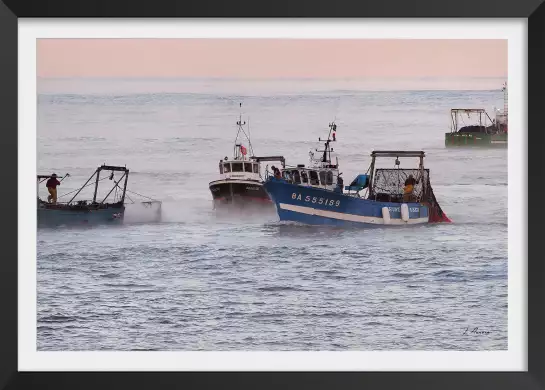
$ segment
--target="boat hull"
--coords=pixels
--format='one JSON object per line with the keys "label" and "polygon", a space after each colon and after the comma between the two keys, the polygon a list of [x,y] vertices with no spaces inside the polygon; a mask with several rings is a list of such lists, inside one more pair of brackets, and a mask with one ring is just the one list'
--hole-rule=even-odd
{"label": "boat hull", "polygon": [[[315,225],[354,226],[363,226],[368,227],[389,225],[398,226],[429,223],[429,209],[427,205],[420,203],[406,203],[409,217],[406,221],[402,219],[401,204],[397,203],[372,201],[322,189],[290,184],[282,180],[270,179],[263,185],[275,205],[279,218],[283,221],[292,221]],[[389,219],[383,219],[383,207],[388,208]]]}
{"label": "boat hull", "polygon": [[37,211],[38,227],[69,225],[79,225],[102,224],[117,224],[122,223],[124,218],[125,206],[119,206],[115,206],[97,209],[86,208],[74,209],[63,208],[43,207],[39,206]]}
{"label": "boat hull", "polygon": [[508,145],[508,137],[507,133],[499,134],[490,134],[474,132],[475,133],[453,132],[451,133],[445,133],[445,145],[447,148],[456,147],[472,147],[495,148],[506,148]]}
{"label": "boat hull", "polygon": [[218,180],[210,183],[209,188],[211,192],[215,206],[231,205],[256,207],[273,207],[273,204],[269,196],[265,190],[261,182],[246,180]]}

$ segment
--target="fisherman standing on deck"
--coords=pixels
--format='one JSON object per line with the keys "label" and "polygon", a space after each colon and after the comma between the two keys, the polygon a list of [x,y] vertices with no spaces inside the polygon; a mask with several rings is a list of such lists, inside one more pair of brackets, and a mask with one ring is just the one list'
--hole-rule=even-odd
{"label": "fisherman standing on deck", "polygon": [[273,166],[272,165],[273,174],[274,172],[274,177],[277,179],[281,179],[281,175],[280,171],[277,167]]}
{"label": "fisherman standing on deck", "polygon": [[408,202],[413,201],[413,196],[414,186],[420,182],[414,178],[412,174],[410,174],[406,180],[404,186],[403,202]]}
{"label": "fisherman standing on deck", "polygon": [[344,186],[344,182],[342,176],[341,178],[341,174],[339,174],[337,178],[337,186],[335,190],[337,192],[343,193]]}
{"label": "fisherman standing on deck", "polygon": [[56,187],[61,184],[60,183],[57,179],[57,174],[53,173],[46,183],[46,186],[50,195],[48,197],[48,202],[51,203],[56,204],[57,200],[57,191]]}

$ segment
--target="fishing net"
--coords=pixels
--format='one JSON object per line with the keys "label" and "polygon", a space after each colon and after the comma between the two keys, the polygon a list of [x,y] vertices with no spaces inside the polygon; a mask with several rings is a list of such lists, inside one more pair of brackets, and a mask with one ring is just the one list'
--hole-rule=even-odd
{"label": "fishing net", "polygon": [[[430,222],[451,222],[443,212],[433,192],[430,181],[429,174],[429,169],[408,169],[394,168],[392,169],[376,169],[373,184],[369,198],[377,201],[401,203],[406,201],[424,203],[429,207],[429,218]],[[416,180],[413,190],[412,195],[405,199],[403,197],[405,181],[411,174]]]}
{"label": "fishing net", "polygon": [[427,184],[429,184],[429,170],[393,168],[394,169],[376,169],[375,174],[371,197],[376,200],[380,201],[397,202],[402,202],[405,182],[407,178],[411,175],[417,180],[413,190],[413,197],[416,202],[422,199],[426,191]]}

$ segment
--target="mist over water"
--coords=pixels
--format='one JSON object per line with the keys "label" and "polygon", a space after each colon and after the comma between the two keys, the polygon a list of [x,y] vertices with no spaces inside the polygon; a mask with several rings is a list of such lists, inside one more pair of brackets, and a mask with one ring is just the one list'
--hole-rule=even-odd
{"label": "mist over water", "polygon": [[[38,80],[38,173],[71,173],[59,188],[59,195],[79,188],[100,164],[125,165],[130,169],[128,190],[162,201],[160,215],[138,203],[147,200],[128,193],[135,203],[128,205],[123,225],[38,230],[38,350],[46,350],[428,350],[476,350],[507,349],[507,150],[445,150],[444,133],[449,131],[450,108],[469,107],[492,109],[503,106],[502,80],[459,81],[431,80],[372,88],[378,81],[364,82],[194,80]],[[309,150],[318,146],[317,139],[327,135],[328,123],[335,119],[339,129],[335,146],[345,183],[369,168],[371,150],[390,149],[424,150],[436,198],[454,224],[398,228],[346,229],[279,223],[275,212],[214,211],[208,183],[218,177],[218,160],[232,154],[240,101],[245,119],[249,119],[253,148],[257,155],[284,155],[288,164],[307,163]],[[488,335],[463,334],[467,326],[491,331]],[[393,167],[393,161],[384,160],[384,167]],[[414,167],[417,161],[401,161]]]}

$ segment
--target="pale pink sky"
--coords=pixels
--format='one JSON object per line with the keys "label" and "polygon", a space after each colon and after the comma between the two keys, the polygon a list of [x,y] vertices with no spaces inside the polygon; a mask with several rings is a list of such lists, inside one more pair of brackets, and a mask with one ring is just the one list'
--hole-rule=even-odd
{"label": "pale pink sky", "polygon": [[240,78],[308,77],[327,78],[352,77],[507,77],[507,40],[342,40],[262,39],[39,39],[37,43],[37,72],[39,77],[231,77]]}

